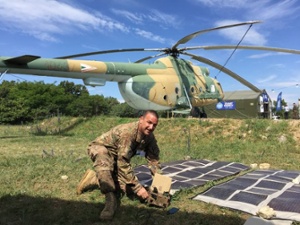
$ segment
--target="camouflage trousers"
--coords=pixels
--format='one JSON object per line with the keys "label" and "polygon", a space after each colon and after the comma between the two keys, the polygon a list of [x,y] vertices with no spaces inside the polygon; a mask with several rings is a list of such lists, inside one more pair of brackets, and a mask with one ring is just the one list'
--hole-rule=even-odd
{"label": "camouflage trousers", "polygon": [[113,155],[109,153],[108,149],[104,146],[91,143],[88,148],[88,154],[93,162],[93,166],[95,170],[97,178],[99,181],[100,186],[100,190],[104,193],[111,192],[126,192],[126,184],[118,179],[118,170],[116,160],[115,160]]}
{"label": "camouflage trousers", "polygon": [[97,168],[97,170],[102,171],[109,171],[113,172],[116,163],[113,156],[110,155],[107,148],[101,145],[96,145],[98,144],[91,143],[88,148],[88,154],[93,162],[94,169],[95,168]]}

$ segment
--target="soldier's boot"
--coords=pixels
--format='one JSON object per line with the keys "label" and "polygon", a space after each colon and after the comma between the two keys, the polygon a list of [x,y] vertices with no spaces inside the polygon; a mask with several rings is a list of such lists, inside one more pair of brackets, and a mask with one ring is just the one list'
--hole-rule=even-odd
{"label": "soldier's boot", "polygon": [[96,169],[97,175],[100,185],[100,189],[103,194],[105,194],[105,204],[104,208],[101,212],[100,215],[100,219],[103,220],[109,220],[113,219],[113,217],[116,211],[118,206],[116,194],[115,195],[116,191],[115,183],[112,177],[112,172],[108,170],[97,170],[97,166]]}
{"label": "soldier's boot", "polygon": [[105,206],[103,210],[101,211],[100,215],[100,219],[103,220],[112,220],[115,213],[117,209],[117,200],[116,196],[114,192],[109,192],[105,194]]}
{"label": "soldier's boot", "polygon": [[76,191],[77,195],[79,195],[87,191],[90,191],[95,189],[99,189],[99,183],[98,179],[96,175],[96,172],[90,169],[88,169],[85,173],[78,185]]}

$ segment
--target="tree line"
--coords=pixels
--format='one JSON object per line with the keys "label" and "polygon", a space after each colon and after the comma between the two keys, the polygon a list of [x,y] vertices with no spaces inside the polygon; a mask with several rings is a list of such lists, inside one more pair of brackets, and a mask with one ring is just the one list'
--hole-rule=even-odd
{"label": "tree line", "polygon": [[[102,95],[90,95],[87,89],[84,85],[75,84],[69,81],[63,81],[58,84],[47,84],[43,82],[29,82],[25,81],[21,82],[13,81],[3,81],[0,85],[0,124],[17,124],[28,123],[47,118],[51,116],[60,116],[58,115],[77,117],[89,117],[103,115],[122,117],[137,117],[140,112],[132,108],[126,103],[120,103],[116,98],[110,97],[105,97]],[[199,108],[194,107],[189,115],[182,115],[201,118],[203,116]],[[284,118],[283,114],[284,110],[276,111],[275,107],[272,107],[272,112],[281,118]],[[168,117],[169,115],[167,111],[159,111],[160,117]],[[282,105],[285,107],[286,103],[283,98]],[[273,106],[276,106],[277,101],[273,101]]]}
{"label": "tree line", "polygon": [[89,117],[103,115],[109,115],[123,117],[135,117],[137,113],[136,111],[125,103],[120,103],[116,98],[110,97],[105,97],[102,95],[90,95],[87,89],[84,85],[80,85],[67,81],[61,81],[58,85],[52,84],[47,84],[43,82],[29,82],[3,81],[0,86],[0,123],[9,124],[15,124],[26,123],[45,118],[54,115],[61,115],[79,117],[77,116]]}

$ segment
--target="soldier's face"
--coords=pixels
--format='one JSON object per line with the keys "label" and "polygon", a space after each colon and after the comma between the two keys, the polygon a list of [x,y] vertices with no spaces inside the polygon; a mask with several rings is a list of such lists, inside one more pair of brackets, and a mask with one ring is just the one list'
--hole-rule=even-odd
{"label": "soldier's face", "polygon": [[158,120],[156,116],[151,113],[147,113],[145,116],[141,116],[139,120],[139,131],[145,135],[148,135],[152,133],[155,129],[158,123]]}

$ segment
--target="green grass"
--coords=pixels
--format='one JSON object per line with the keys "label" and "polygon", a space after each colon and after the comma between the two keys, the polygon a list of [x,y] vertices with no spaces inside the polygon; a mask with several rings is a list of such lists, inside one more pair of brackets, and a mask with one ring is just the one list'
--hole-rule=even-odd
{"label": "green grass", "polygon": [[[129,119],[98,117],[89,119],[81,118],[68,118],[62,117],[59,121],[55,118],[31,125],[15,126],[0,126],[0,224],[50,224],[105,224],[98,219],[100,211],[104,205],[104,196],[97,190],[79,196],[75,194],[76,187],[81,177],[87,168],[91,168],[92,164],[86,153],[87,144],[101,134],[117,124],[135,121],[135,119]],[[174,119],[161,119],[155,132],[161,151],[161,162],[167,162],[185,159],[188,155],[191,159],[204,159],[222,161],[233,161],[245,164],[269,162],[272,168],[290,170],[300,170],[300,155],[299,144],[292,138],[287,121],[255,120],[203,120],[176,118]],[[199,201],[190,200],[197,194],[218,183],[210,182],[204,187],[182,190],[173,197],[170,207],[176,207],[180,209],[177,213],[167,216],[167,210],[159,209],[142,204],[137,200],[131,200],[125,197],[113,221],[106,224],[163,224],[169,225],[186,224],[244,224],[249,215],[245,213],[216,206]],[[132,161],[133,166],[144,164],[145,160],[136,156]],[[63,175],[69,176],[67,180],[62,179]],[[282,135],[286,141],[281,142]]]}

